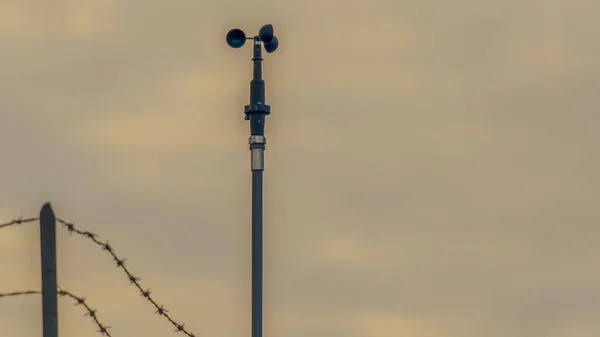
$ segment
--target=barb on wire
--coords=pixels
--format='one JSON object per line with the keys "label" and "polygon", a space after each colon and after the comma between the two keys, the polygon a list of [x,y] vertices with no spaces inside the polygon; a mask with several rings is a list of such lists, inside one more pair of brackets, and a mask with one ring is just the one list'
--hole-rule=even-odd
{"label": "barb on wire", "polygon": [[24,219],[21,215],[18,219],[14,219],[9,222],[4,223],[0,224],[0,228],[9,227],[9,226],[18,225],[24,223],[33,222],[39,220],[39,218],[26,218]]}
{"label": "barb on wire", "polygon": [[76,301],[75,306],[82,305],[87,311],[86,316],[90,316],[98,327],[98,332],[103,336],[112,337],[108,331],[109,328],[112,328],[109,326],[103,325],[98,319],[96,314],[97,310],[93,309],[86,303],[85,298],[76,296],[62,288],[58,290],[58,294],[64,297],[65,296],[69,297]]}
{"label": "barb on wire", "polygon": [[[96,310],[92,309],[85,301],[85,298],[80,297],[76,296],[69,292],[63,289],[58,289],[57,294],[63,297],[66,296],[71,298],[76,301],[75,305],[82,305],[87,311],[86,316],[90,316],[98,327],[99,328],[98,332],[103,336],[112,337],[108,331],[109,328],[112,328],[109,326],[103,325],[98,319],[96,315]],[[4,297],[25,295],[34,294],[41,294],[41,291],[30,290],[28,291],[22,291],[6,293],[0,293],[0,298]]]}
{"label": "barb on wire", "polygon": [[111,255],[116,264],[116,267],[121,269],[126,275],[131,285],[135,286],[139,291],[141,295],[155,307],[157,311],[155,313],[166,318],[176,329],[175,332],[181,332],[190,337],[194,337],[196,336],[184,328],[185,323],[178,323],[168,314],[168,310],[165,309],[163,305],[160,305],[152,298],[150,289],[143,289],[139,282],[140,278],[134,276],[125,265],[126,259],[118,257],[115,253],[113,248],[108,241],[103,242],[98,239],[98,235],[88,231],[84,231],[76,228],[74,223],[65,221],[59,218],[55,219],[64,226],[69,232],[69,234],[75,233],[79,235],[87,238],[99,246]]}

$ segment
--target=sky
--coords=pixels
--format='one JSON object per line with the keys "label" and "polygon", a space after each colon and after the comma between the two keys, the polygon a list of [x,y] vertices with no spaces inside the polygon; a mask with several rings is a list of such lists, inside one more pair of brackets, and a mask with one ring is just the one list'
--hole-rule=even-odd
{"label": "sky", "polygon": [[[272,23],[281,44],[276,52],[264,56],[264,79],[272,114],[267,117],[264,205],[264,336],[391,337],[597,337],[600,332],[600,212],[600,158],[598,154],[600,116],[600,2],[593,0],[420,0],[320,1],[62,0],[2,0],[0,10],[0,223],[22,216],[37,216],[43,203],[50,200],[57,216],[105,239],[170,315],[198,337],[250,336],[250,182],[249,125],[243,118],[251,74],[251,48],[230,49],[223,38],[229,29],[239,26],[252,36],[263,24]],[[145,301],[107,254],[88,240],[58,228],[58,283],[73,294],[83,296],[114,336],[182,336]],[[37,222],[0,229],[0,293],[40,289],[39,228]],[[41,299],[39,295],[0,298],[0,325],[3,337],[41,336]],[[60,337],[96,337],[98,330],[82,308],[65,298],[58,299]]]}

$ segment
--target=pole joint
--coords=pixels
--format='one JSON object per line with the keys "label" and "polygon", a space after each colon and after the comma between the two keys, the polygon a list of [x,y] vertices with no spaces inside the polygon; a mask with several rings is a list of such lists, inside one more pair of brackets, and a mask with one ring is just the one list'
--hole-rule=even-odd
{"label": "pole joint", "polygon": [[251,153],[251,171],[264,171],[264,154],[266,142],[266,137],[263,135],[251,135],[249,138],[249,146]]}

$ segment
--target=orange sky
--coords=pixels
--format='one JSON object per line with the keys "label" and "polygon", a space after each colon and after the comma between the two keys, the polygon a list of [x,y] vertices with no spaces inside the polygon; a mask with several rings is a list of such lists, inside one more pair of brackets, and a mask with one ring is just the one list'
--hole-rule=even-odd
{"label": "orange sky", "polygon": [[[223,39],[229,29],[237,26],[252,35],[262,24],[272,23],[281,43],[278,52],[265,56],[264,73],[272,114],[268,117],[265,183],[265,336],[390,337],[597,337],[600,330],[599,199],[600,52],[599,3],[593,0],[539,0],[307,1],[75,0],[47,1],[3,0],[0,4],[0,223],[19,216],[36,216],[44,201],[51,201],[58,216],[107,238],[145,287],[197,336],[223,337],[250,336],[250,179],[247,123],[243,119],[251,72],[251,47],[232,51]],[[74,294],[84,296],[115,336],[179,336],[130,285],[107,254],[80,237],[59,230],[59,283]],[[37,223],[0,229],[0,292],[39,289],[39,240]],[[0,336],[14,337],[41,336],[40,296],[0,299]],[[59,300],[61,337],[99,337],[91,320],[67,299]]]}

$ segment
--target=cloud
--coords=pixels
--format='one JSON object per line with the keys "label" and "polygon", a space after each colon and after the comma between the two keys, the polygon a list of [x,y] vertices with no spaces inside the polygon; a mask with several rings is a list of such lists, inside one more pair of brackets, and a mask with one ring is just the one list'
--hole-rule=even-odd
{"label": "cloud", "polygon": [[323,240],[319,255],[323,262],[336,265],[343,265],[347,264],[355,266],[360,266],[373,261],[375,253],[370,251],[364,244],[355,238],[347,238],[339,237],[337,238],[332,238],[328,240]]}
{"label": "cloud", "polygon": [[443,333],[432,328],[430,321],[425,320],[415,317],[407,317],[399,315],[393,315],[385,314],[368,314],[358,317],[353,324],[360,330],[362,334],[375,337],[390,337],[402,335],[414,337],[421,336],[426,337],[443,336]]}

